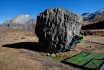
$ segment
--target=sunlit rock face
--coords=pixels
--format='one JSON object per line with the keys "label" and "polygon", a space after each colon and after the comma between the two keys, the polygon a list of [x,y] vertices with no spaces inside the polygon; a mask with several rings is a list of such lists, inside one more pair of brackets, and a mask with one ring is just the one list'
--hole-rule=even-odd
{"label": "sunlit rock face", "polygon": [[10,20],[6,20],[1,24],[5,27],[11,27],[9,28],[20,30],[33,31],[35,27],[36,23],[36,21],[34,20],[35,19],[28,15],[19,15]]}
{"label": "sunlit rock face", "polygon": [[78,15],[68,11],[69,10],[65,10],[60,8],[57,8],[53,9],[48,9],[43,12],[39,14],[38,13],[37,20],[36,28],[35,30],[36,34],[39,38],[39,48],[40,50],[48,52],[53,53],[61,52],[67,49],[68,48],[67,44],[68,46],[71,42],[74,36],[73,33],[74,32],[78,34],[79,34],[83,21],[82,17]]}

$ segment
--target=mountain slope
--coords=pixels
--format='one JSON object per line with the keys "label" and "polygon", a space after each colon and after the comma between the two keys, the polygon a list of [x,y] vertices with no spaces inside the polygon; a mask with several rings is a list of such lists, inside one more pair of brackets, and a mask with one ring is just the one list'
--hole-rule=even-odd
{"label": "mountain slope", "polygon": [[28,15],[19,15],[10,20],[5,20],[2,25],[4,26],[2,27],[7,27],[15,29],[24,30],[33,30],[35,28],[36,22],[33,18]]}
{"label": "mountain slope", "polygon": [[100,29],[104,29],[104,23],[103,25],[104,21],[104,8],[102,9],[97,11],[93,13],[84,13],[82,14],[84,22],[83,23],[83,28],[86,29],[95,29],[93,30]]}
{"label": "mountain slope", "polygon": [[12,23],[21,24],[31,23],[35,21],[33,18],[28,15],[20,15],[18,16],[17,16],[11,20]]}
{"label": "mountain slope", "polygon": [[102,9],[97,11],[93,13],[83,13],[82,15],[84,20],[91,20],[95,18],[96,16],[101,15],[104,17],[104,8]]}

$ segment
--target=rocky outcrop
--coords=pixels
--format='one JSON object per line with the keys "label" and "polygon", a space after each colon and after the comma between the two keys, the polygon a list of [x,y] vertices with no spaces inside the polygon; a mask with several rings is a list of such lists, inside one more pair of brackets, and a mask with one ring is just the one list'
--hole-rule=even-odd
{"label": "rocky outcrop", "polygon": [[39,49],[43,51],[46,51],[51,53],[55,53],[63,51],[67,49],[69,44],[70,44],[74,36],[73,37],[73,32],[77,33],[79,34],[82,24],[83,20],[81,16],[78,15],[68,11],[69,10],[64,10],[60,8],[55,8],[57,9],[48,9],[43,12],[39,14],[38,14],[37,18],[37,22],[35,30],[36,35],[39,37]]}

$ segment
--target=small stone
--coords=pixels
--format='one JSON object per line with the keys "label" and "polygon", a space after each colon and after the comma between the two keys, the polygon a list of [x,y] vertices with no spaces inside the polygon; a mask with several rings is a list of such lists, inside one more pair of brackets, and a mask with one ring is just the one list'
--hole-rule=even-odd
{"label": "small stone", "polygon": [[56,56],[60,56],[60,54],[58,53],[56,53]]}
{"label": "small stone", "polygon": [[50,53],[47,53],[46,56],[50,56]]}
{"label": "small stone", "polygon": [[62,54],[62,52],[58,53],[61,54]]}
{"label": "small stone", "polygon": [[64,53],[62,52],[58,53],[61,55],[64,55]]}
{"label": "small stone", "polygon": [[51,55],[51,57],[55,57],[56,56],[53,52]]}
{"label": "small stone", "polygon": [[90,48],[92,48],[91,45]]}
{"label": "small stone", "polygon": [[46,56],[46,54],[42,54],[45,56]]}
{"label": "small stone", "polygon": [[63,53],[68,53],[66,52],[65,52]]}
{"label": "small stone", "polygon": [[24,37],[20,38],[23,39],[27,39]]}

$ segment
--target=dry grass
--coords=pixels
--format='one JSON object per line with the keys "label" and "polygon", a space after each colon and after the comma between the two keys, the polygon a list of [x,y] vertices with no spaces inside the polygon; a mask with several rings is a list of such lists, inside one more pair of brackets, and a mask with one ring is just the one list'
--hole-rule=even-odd
{"label": "dry grass", "polygon": [[[43,54],[35,51],[28,51],[28,49],[21,48],[17,49],[14,46],[13,48],[7,47],[3,47],[3,45],[10,44],[18,43],[23,42],[38,42],[38,38],[31,32],[15,31],[17,32],[13,31],[8,31],[2,34],[0,34],[0,70],[51,70],[49,69],[54,70],[69,70],[70,66],[69,65],[57,66],[54,64],[52,65],[51,63],[51,66],[46,63],[48,62],[44,62],[47,60],[52,59],[50,60],[51,62],[56,61],[60,61],[67,58],[77,54],[81,52],[95,53],[104,54],[104,36],[97,35],[96,37],[96,35],[88,36],[85,37],[82,43],[77,44],[75,51],[72,51],[61,55],[57,55],[57,56],[52,58],[50,57],[40,55]],[[42,59],[40,61],[38,57],[42,58],[46,58],[45,59],[43,62]],[[81,70],[79,69],[78,69],[74,67],[73,68],[72,66],[73,70]],[[34,57],[29,54],[31,52],[34,56]],[[37,56],[37,60],[35,57]],[[31,47],[30,45],[29,47]],[[91,45],[91,49],[90,47]]]}

